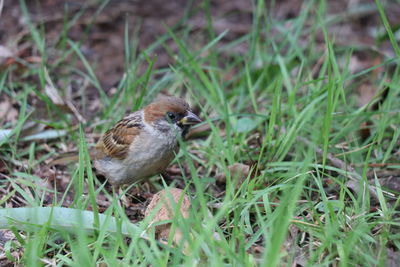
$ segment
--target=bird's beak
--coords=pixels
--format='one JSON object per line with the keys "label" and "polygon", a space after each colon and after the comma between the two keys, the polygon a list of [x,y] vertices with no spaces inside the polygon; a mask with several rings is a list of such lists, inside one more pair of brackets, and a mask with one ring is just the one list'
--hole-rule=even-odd
{"label": "bird's beak", "polygon": [[186,125],[193,125],[201,122],[201,119],[196,115],[190,111],[187,111],[187,115],[180,120],[179,122],[180,124],[185,126]]}

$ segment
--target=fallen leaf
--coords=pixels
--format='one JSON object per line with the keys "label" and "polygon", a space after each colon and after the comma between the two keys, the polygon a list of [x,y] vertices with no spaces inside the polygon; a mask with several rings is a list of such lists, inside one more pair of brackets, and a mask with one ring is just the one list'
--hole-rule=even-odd
{"label": "fallen leaf", "polygon": [[[230,174],[232,180],[235,184],[236,189],[240,187],[240,186],[248,176],[250,172],[250,166],[242,163],[235,163],[227,167]],[[218,182],[225,182],[226,180],[226,175],[225,173],[221,173],[216,176]]]}
{"label": "fallen leaf", "polygon": [[21,138],[22,141],[43,140],[45,140],[58,138],[64,136],[68,133],[66,130],[56,130],[50,129],[52,130],[45,130],[41,132]]}
{"label": "fallen leaf", "polygon": [[357,88],[357,89],[359,97],[358,98],[358,105],[361,107],[370,103],[374,97],[376,93],[376,89],[371,83],[367,82],[366,82],[362,84]]}
{"label": "fallen leaf", "polygon": [[79,121],[83,123],[86,123],[86,119],[81,115],[76,107],[75,107],[70,99],[64,100],[60,95],[54,84],[51,79],[47,70],[45,72],[45,78],[47,83],[45,87],[45,91],[46,95],[50,98],[52,102],[62,110],[70,113],[74,114]]}
{"label": "fallen leaf", "polygon": [[54,104],[61,107],[65,106],[65,104],[63,100],[59,94],[57,90],[54,86],[47,84],[45,87],[45,92],[46,94]]}
{"label": "fallen leaf", "polygon": [[0,59],[2,58],[6,58],[14,56],[14,54],[8,47],[1,45],[0,46]]}
{"label": "fallen leaf", "polygon": [[18,110],[12,106],[12,101],[9,97],[5,95],[6,96],[1,98],[3,99],[0,99],[0,119],[2,120],[4,119],[8,122],[17,120],[18,116]]}
{"label": "fallen leaf", "polygon": [[[189,218],[189,209],[191,204],[189,197],[185,194],[183,190],[175,188],[168,188],[161,191],[154,195],[152,199],[145,212],[145,217],[153,216],[150,225],[152,225],[158,222],[172,220],[176,215],[177,210],[174,208],[178,206],[180,215],[184,218]],[[156,237],[161,240],[168,240],[170,234],[171,228],[171,223],[166,223],[159,225],[155,226],[156,230]],[[182,233],[180,229],[176,228],[173,238],[174,244],[179,244],[182,239]],[[173,199],[174,203],[171,202]]]}
{"label": "fallen leaf", "polygon": [[4,141],[2,140],[8,138],[12,132],[12,130],[10,129],[0,129],[0,142]]}
{"label": "fallen leaf", "polygon": [[[19,137],[21,141],[44,140],[52,139],[67,135],[67,130],[53,130],[55,129],[43,130],[47,127],[44,123],[40,123],[33,121],[27,121],[22,127],[22,128],[19,134]],[[0,129],[0,142],[7,138],[12,134],[13,130],[11,129]]]}

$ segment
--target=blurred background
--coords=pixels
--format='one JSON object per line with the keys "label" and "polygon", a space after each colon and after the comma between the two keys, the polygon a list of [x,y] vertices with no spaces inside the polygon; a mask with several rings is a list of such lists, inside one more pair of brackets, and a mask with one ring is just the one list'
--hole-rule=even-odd
{"label": "blurred background", "polygon": [[[142,1],[138,0],[98,1],[31,0],[26,2],[26,8],[29,12],[31,22],[35,25],[40,24],[40,31],[45,31],[47,55],[50,64],[57,59],[60,46],[60,33],[64,32],[73,41],[80,42],[83,55],[93,64],[95,73],[106,91],[119,82],[124,72],[125,42],[126,30],[136,47],[134,53],[141,53],[167,32],[168,27],[176,32],[185,31],[186,45],[193,49],[198,49],[210,42],[210,29],[215,37],[227,31],[217,44],[217,48],[230,44],[229,53],[246,54],[249,49],[247,42],[231,43],[251,33],[257,27],[253,23],[258,15],[253,13],[256,2],[248,0],[233,0],[201,1],[173,0],[169,1],[157,0]],[[316,9],[325,9],[326,15],[324,19],[330,35],[338,47],[354,47],[356,52],[350,62],[355,69],[373,65],[379,60],[379,55],[393,56],[394,54],[384,27],[380,22],[380,17],[374,2],[367,0],[340,0],[328,1],[322,6],[318,6],[318,1],[282,0],[278,1],[265,1],[264,5],[268,16],[259,30],[264,32],[270,38],[281,38],[283,33],[300,35],[295,41],[299,48],[306,47],[314,36],[320,43],[315,43],[315,53],[322,53],[325,44],[322,31],[313,32],[313,25],[316,21],[314,8],[308,10],[308,6],[315,5]],[[19,1],[5,1],[0,22],[0,43],[3,49],[7,49],[11,56],[18,56],[22,58],[40,56],[27,38],[29,34],[28,25]],[[173,54],[177,52],[177,45],[172,39],[167,39],[158,47],[149,53],[149,57],[156,55],[155,68],[166,67],[174,62]],[[395,31],[400,26],[400,4],[396,1],[384,1],[387,18]],[[309,16],[305,18],[303,32],[294,33],[292,24],[304,11],[309,12]],[[4,61],[4,51],[0,56]],[[144,70],[146,66],[138,66]]]}

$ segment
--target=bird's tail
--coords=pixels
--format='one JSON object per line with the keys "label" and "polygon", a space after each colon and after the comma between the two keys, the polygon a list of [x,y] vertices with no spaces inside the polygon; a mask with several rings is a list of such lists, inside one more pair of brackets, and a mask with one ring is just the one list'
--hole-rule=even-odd
{"label": "bird's tail", "polygon": [[[50,166],[59,165],[68,165],[72,163],[78,162],[79,158],[79,152],[77,151],[71,151],[73,152],[69,152],[63,153],[61,154],[50,162],[49,163],[48,165]],[[95,153],[94,149],[90,149],[89,152],[90,157],[92,160],[95,154]]]}

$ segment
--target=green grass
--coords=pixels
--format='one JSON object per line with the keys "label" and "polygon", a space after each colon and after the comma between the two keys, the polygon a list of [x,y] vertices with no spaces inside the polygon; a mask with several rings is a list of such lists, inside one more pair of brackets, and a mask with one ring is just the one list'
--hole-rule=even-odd
{"label": "green grass", "polygon": [[[377,1],[376,13],[380,16],[397,58],[384,58],[382,64],[354,74],[350,73],[348,61],[354,51],[362,51],[368,48],[337,46],[329,27],[341,20],[328,18],[325,1],[309,1],[298,17],[290,20],[291,28],[284,27],[287,21],[275,21],[262,1],[254,1],[254,19],[251,31],[236,41],[222,42],[227,32],[218,35],[213,28],[213,22],[205,0],[204,11],[208,20],[204,44],[201,48],[192,48],[190,40],[190,28],[185,23],[190,16],[189,10],[177,27],[172,27],[145,51],[137,51],[138,29],[125,25],[125,72],[113,95],[108,96],[95,74],[95,64],[86,59],[80,48],[81,43],[67,39],[68,31],[77,18],[65,17],[63,31],[51,49],[55,58],[50,65],[44,25],[35,25],[27,19],[31,41],[43,62],[36,67],[28,63],[22,75],[13,66],[0,74],[0,93],[16,100],[20,107],[18,120],[13,124],[3,124],[2,129],[12,129],[11,135],[0,140],[0,155],[9,168],[9,174],[1,176],[0,187],[6,191],[0,198],[0,207],[7,208],[15,194],[23,207],[44,207],[46,194],[58,192],[45,186],[33,171],[45,167],[45,160],[54,156],[63,144],[75,144],[80,153],[79,163],[68,168],[71,178],[68,187],[53,200],[53,206],[92,211],[90,223],[73,216],[66,216],[56,210],[49,219],[39,221],[18,209],[7,210],[21,222],[16,224],[6,217],[0,218],[0,226],[12,230],[17,239],[6,243],[4,253],[9,261],[28,266],[43,265],[46,259],[54,260],[57,265],[90,266],[102,263],[121,266],[152,265],[265,266],[290,265],[299,259],[307,266],[355,265],[364,266],[385,265],[389,248],[400,249],[398,193],[382,188],[379,176],[381,168],[375,168],[377,176],[368,181],[367,172],[373,170],[368,164],[398,162],[400,112],[398,46],[381,3]],[[173,95],[181,95],[201,111],[200,115],[211,128],[207,137],[183,143],[174,163],[189,168],[190,175],[181,174],[192,200],[189,219],[178,218],[172,220],[173,226],[182,230],[183,242],[172,245],[172,233],[167,244],[159,243],[149,231],[146,239],[142,235],[152,218],[146,218],[128,232],[121,227],[131,223],[117,202],[96,178],[91,169],[86,134],[91,131],[102,133],[128,111],[135,110],[148,103],[165,87]],[[73,115],[62,111],[44,92],[47,71],[51,80],[67,85],[82,86],[82,97],[77,107],[89,102],[84,87],[73,78],[78,76],[97,92],[102,109],[84,125],[72,124]],[[368,79],[380,91],[389,88],[388,97],[375,109],[357,106],[356,86]],[[23,125],[28,121],[41,121],[53,129],[64,130],[68,133],[50,140],[22,141],[25,135]],[[256,175],[249,175],[239,186],[227,168],[237,162],[251,165]],[[153,51],[163,46],[176,60],[169,68],[154,69],[157,58]],[[106,194],[111,201],[103,222],[96,204],[96,196],[100,193]],[[45,119],[34,117],[29,98],[39,99],[45,103]],[[215,194],[216,173],[224,173],[227,179],[221,194]],[[360,124],[370,122],[370,134],[364,141],[359,134]],[[64,221],[72,224],[65,228],[51,220],[52,216],[65,216]],[[249,47],[245,54],[236,53],[233,48],[239,45]],[[178,46],[178,53],[173,52],[166,44],[170,39]],[[14,258],[10,252],[23,248],[22,258]],[[379,67],[385,68],[382,77],[370,74]],[[324,35],[324,47],[317,43],[317,32]],[[37,209],[38,216],[48,216],[48,209]],[[29,18],[29,11],[21,0],[25,18]],[[351,177],[357,181],[355,188],[348,188]],[[331,160],[330,154],[346,166],[340,166]],[[85,67],[82,71],[75,66],[78,60]],[[73,195],[72,203],[65,202],[69,193]],[[59,89],[62,96],[67,93],[67,86]],[[40,223],[38,227],[27,227],[28,218],[31,224]],[[146,66],[146,71],[139,73],[139,66]],[[307,45],[299,46],[300,40],[307,40]],[[97,13],[107,8],[105,1]],[[368,189],[368,183],[376,194],[376,198]],[[160,182],[154,186],[162,188],[166,185]],[[399,169],[399,165],[392,165],[391,170]],[[188,242],[190,249],[184,250]]]}

